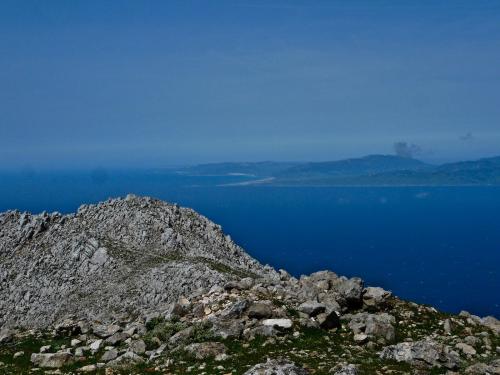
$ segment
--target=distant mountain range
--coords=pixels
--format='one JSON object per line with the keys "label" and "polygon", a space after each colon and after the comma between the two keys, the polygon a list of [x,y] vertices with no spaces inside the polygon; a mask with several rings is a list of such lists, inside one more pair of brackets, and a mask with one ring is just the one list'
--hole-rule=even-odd
{"label": "distant mountain range", "polygon": [[180,173],[195,175],[244,175],[252,178],[252,180],[243,182],[244,185],[252,184],[253,178],[255,183],[270,185],[315,186],[377,185],[381,186],[422,185],[500,185],[500,157],[485,158],[474,161],[467,161],[437,165],[431,165],[415,159],[391,155],[370,155],[365,157],[325,162],[269,162],[247,163],[219,163],[198,165],[182,169]]}

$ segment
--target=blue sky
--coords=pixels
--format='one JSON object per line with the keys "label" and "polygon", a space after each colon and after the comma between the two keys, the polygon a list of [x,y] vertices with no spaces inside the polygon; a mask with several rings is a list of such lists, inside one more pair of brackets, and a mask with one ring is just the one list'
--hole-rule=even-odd
{"label": "blue sky", "polygon": [[421,159],[438,162],[500,154],[500,1],[379,1],[246,0],[216,1],[19,1],[1,0],[0,13],[0,168],[32,166],[36,168],[113,166],[154,167],[197,162],[259,160],[328,160],[374,153],[392,153],[394,142],[403,141],[419,145]]}

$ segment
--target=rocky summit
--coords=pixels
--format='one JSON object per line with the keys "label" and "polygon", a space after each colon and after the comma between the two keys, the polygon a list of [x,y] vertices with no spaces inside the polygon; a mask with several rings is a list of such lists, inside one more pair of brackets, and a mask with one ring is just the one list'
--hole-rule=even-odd
{"label": "rocky summit", "polygon": [[333,374],[340,375],[375,374],[500,374],[500,322],[494,317],[481,318],[462,311],[459,315],[446,314],[431,307],[401,300],[385,289],[368,286],[359,278],[347,278],[330,271],[321,271],[298,278],[259,263],[225,235],[220,227],[192,210],[150,198],[130,195],[123,199],[113,199],[94,205],[82,205],[75,214],[44,213],[36,215],[11,210],[0,215],[0,374],[77,374],[81,373],[116,374],[239,374],[254,375]]}

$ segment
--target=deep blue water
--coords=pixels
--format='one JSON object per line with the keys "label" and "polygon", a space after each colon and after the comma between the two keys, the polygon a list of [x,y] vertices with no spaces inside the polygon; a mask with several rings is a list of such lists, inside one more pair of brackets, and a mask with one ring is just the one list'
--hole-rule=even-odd
{"label": "deep blue water", "polygon": [[0,173],[0,211],[17,208],[34,212],[47,211],[73,212],[81,203],[98,201],[114,196],[123,196],[130,192],[156,197],[193,208],[220,224],[231,237],[256,258],[277,268],[284,268],[296,275],[322,269],[331,269],[340,274],[361,277],[369,284],[385,287],[400,297],[434,305],[446,311],[457,312],[464,309],[480,315],[500,315],[500,187],[440,187],[436,188],[410,187],[275,187],[253,186],[222,187],[217,184],[241,181],[242,177],[196,177],[180,176],[164,172],[99,172],[91,174],[86,172],[60,173]]}

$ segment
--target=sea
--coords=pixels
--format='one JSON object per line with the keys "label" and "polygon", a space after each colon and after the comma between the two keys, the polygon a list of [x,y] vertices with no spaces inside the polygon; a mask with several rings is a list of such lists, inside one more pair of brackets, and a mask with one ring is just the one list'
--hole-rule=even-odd
{"label": "sea", "polygon": [[282,268],[297,276],[328,268],[341,275],[362,277],[367,284],[388,289],[401,298],[435,306],[442,311],[454,313],[465,310],[481,316],[492,315],[500,318],[500,187],[282,187],[245,184],[252,178],[248,176],[187,176],[172,170],[109,170],[40,172],[29,169],[15,172],[0,172],[0,211],[15,209],[37,213],[44,211],[74,212],[82,203],[93,203],[131,193],[151,196],[192,208],[221,225],[226,233],[255,258],[278,269]]}

